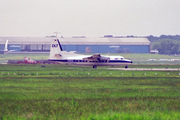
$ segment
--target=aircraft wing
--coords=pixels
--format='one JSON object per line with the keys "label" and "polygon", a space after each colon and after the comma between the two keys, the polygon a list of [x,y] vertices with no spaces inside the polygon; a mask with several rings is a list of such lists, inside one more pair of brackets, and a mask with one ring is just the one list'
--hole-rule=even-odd
{"label": "aircraft wing", "polygon": [[83,58],[83,60],[99,60],[97,61],[102,60],[109,60],[111,58],[107,57],[104,57],[102,56],[98,53],[93,55],[92,56]]}

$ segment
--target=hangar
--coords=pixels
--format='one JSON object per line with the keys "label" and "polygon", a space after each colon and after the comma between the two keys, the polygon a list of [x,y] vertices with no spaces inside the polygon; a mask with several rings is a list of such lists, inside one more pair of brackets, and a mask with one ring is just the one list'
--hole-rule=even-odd
{"label": "hangar", "polygon": [[[95,38],[77,37],[62,37],[64,38],[59,38],[62,46],[63,50],[68,51],[76,51],[80,53],[150,53],[150,41],[146,38],[140,37],[142,38],[134,37],[105,37]],[[30,52],[48,52],[51,50],[50,49],[51,40],[56,38],[54,37],[0,37],[0,50],[2,50],[4,49],[4,45],[7,39],[9,40],[8,46],[8,50],[12,50],[17,52],[21,52],[25,51]]]}

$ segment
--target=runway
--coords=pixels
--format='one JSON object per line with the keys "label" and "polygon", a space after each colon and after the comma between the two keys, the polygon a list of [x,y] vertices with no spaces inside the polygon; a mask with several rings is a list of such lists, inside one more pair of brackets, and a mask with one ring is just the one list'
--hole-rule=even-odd
{"label": "runway", "polygon": [[118,70],[131,71],[180,71],[180,68],[126,68],[128,69],[124,68],[107,68],[113,70]]}

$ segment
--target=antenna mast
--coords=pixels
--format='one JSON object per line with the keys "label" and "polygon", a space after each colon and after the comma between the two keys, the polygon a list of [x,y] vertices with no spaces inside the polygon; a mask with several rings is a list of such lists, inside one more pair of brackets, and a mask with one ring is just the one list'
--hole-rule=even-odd
{"label": "antenna mast", "polygon": [[58,38],[58,33],[61,33],[57,31],[58,32],[53,32],[56,34],[56,38]]}

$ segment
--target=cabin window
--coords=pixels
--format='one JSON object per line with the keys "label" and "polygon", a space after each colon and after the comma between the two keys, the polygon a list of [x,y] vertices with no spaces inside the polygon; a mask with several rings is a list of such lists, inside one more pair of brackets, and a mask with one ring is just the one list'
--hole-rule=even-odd
{"label": "cabin window", "polygon": [[68,60],[68,62],[73,62],[73,60]]}

